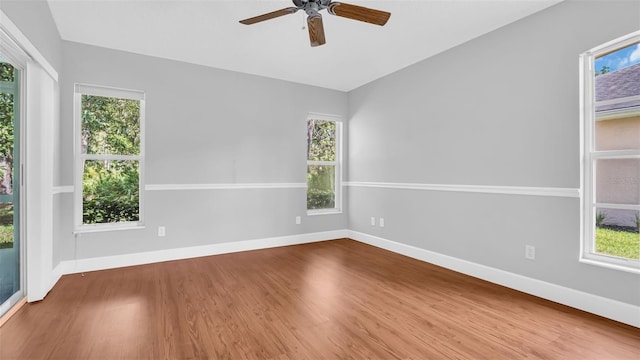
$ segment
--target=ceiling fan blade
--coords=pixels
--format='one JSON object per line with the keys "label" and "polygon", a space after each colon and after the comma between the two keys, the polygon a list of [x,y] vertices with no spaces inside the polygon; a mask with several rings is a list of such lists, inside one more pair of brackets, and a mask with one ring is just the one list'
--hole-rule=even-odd
{"label": "ceiling fan blade", "polygon": [[320,14],[315,14],[308,17],[307,21],[310,40],[311,46],[314,47],[319,46],[325,44],[325,35],[324,31],[322,18]]}
{"label": "ceiling fan blade", "polygon": [[337,2],[331,2],[328,7],[328,11],[330,14],[348,18],[373,24],[382,26],[386,24],[391,14],[388,12],[382,11],[360,6]]}
{"label": "ceiling fan blade", "polygon": [[278,17],[294,13],[298,11],[299,9],[295,7],[291,7],[283,9],[264,14],[250,18],[239,21],[241,24],[249,25],[268,20]]}

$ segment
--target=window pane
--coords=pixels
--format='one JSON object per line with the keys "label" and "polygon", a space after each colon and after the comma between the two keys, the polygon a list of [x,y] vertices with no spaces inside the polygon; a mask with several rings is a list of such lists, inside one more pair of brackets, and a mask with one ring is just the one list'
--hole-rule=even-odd
{"label": "window pane", "polygon": [[335,208],[335,166],[308,166],[307,185],[307,209],[328,209]]}
{"label": "window pane", "polygon": [[14,98],[12,94],[8,93],[0,93],[0,194],[13,194],[13,171],[14,119]]}
{"label": "window pane", "polygon": [[14,82],[15,78],[14,68],[11,64],[5,63],[0,63],[0,81],[13,82]]}
{"label": "window pane", "polygon": [[640,234],[638,231],[638,223],[640,220],[638,211],[628,210],[597,208],[595,214],[595,252],[601,254],[631,259],[640,259]]}
{"label": "window pane", "polygon": [[307,159],[311,161],[336,161],[336,122],[310,119],[307,124],[307,143],[308,147],[307,152],[308,154]]}
{"label": "window pane", "polygon": [[[599,151],[612,150],[636,150],[640,149],[640,109],[638,109],[639,115],[634,117],[625,117],[602,120],[597,120],[595,127],[595,150]],[[638,69],[640,75],[640,66]]]}
{"label": "window pane", "polygon": [[87,95],[82,95],[82,107],[81,111],[82,123],[81,141],[82,153],[92,154],[140,155],[140,101],[134,100]]}
{"label": "window pane", "polygon": [[83,224],[139,221],[139,166],[138,161],[109,161],[87,160],[84,165],[83,182]]}
{"label": "window pane", "polygon": [[640,149],[640,100],[632,98],[640,94],[640,87],[638,83],[640,79],[640,58],[633,56],[633,54],[640,52],[640,44],[634,43],[620,49],[596,58],[594,65],[596,70],[595,85],[595,113],[596,117],[595,132],[595,150],[623,150]]}
{"label": "window pane", "polygon": [[595,161],[596,177],[596,203],[625,204],[640,204],[640,159],[600,159]]}

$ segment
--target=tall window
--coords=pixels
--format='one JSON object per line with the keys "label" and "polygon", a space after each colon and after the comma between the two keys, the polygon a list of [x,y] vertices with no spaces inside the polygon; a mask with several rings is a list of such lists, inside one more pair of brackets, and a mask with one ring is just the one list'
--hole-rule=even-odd
{"label": "tall window", "polygon": [[338,118],[322,115],[310,114],[307,120],[307,208],[309,214],[337,212],[341,211],[341,160],[340,147],[341,123]]}
{"label": "tall window", "polygon": [[584,210],[583,249],[581,260],[619,269],[640,273],[640,60],[640,31],[598,47],[582,55],[584,108],[583,112],[584,126],[584,191],[583,200]]}
{"label": "tall window", "polygon": [[75,217],[76,231],[88,231],[141,226],[143,222],[143,204],[144,134],[144,92],[75,84],[75,113],[76,131],[75,146],[76,150],[75,205],[76,212]]}

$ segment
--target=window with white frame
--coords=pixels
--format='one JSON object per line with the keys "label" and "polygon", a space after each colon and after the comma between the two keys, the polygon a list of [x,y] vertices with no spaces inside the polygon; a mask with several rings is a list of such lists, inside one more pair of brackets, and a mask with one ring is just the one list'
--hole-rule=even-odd
{"label": "window with white frame", "polygon": [[76,84],[74,97],[75,139],[75,231],[92,231],[125,228],[140,227],[143,223],[144,156],[144,119],[145,97],[144,92],[80,84]]}
{"label": "window with white frame", "polygon": [[583,181],[583,228],[581,261],[623,270],[640,273],[640,59],[640,30],[595,48],[581,55],[583,75],[582,79],[584,144]]}
{"label": "window with white frame", "polygon": [[307,208],[309,214],[337,212],[341,211],[341,155],[340,151],[341,131],[341,122],[339,118],[332,116],[313,114],[309,114],[307,121]]}

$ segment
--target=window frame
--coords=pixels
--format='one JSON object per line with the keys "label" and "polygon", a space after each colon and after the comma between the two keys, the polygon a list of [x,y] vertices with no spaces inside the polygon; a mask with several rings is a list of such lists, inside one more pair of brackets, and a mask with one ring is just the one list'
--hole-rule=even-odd
{"label": "window frame", "polygon": [[[145,95],[143,91],[76,83],[74,87],[74,205],[74,233],[82,233],[134,229],[144,229],[144,213],[145,165]],[[138,161],[139,189],[139,217],[137,221],[107,223],[83,224],[83,176],[84,172],[83,165],[85,160],[115,160]],[[82,95],[86,95],[117,98],[139,101],[140,143],[139,155],[101,154],[82,154],[81,138],[82,130]]]}
{"label": "window frame", "polygon": [[335,196],[333,208],[320,209],[309,209],[306,200],[306,195],[308,191],[308,187],[306,187],[305,196],[305,207],[308,215],[310,216],[314,215],[335,214],[342,213],[342,166],[343,162],[342,157],[342,151],[343,125],[341,116],[309,112],[304,123],[307,124],[310,119],[311,120],[329,121],[336,123],[335,153],[336,157],[336,161],[314,161],[308,160],[308,155],[307,153],[306,166],[306,173],[308,177],[308,170],[309,166],[320,166],[324,165],[329,166],[334,166],[335,169],[334,174],[334,182],[335,186],[334,195]]}
{"label": "window frame", "polygon": [[596,174],[595,164],[597,160],[610,159],[640,159],[640,150],[595,150],[595,127],[597,119],[595,111],[597,104],[595,100],[595,59],[631,45],[640,41],[640,31],[636,31],[593,48],[580,55],[580,114],[581,120],[580,124],[581,140],[580,148],[581,168],[581,197],[580,262],[628,272],[640,274],[640,260],[622,258],[595,252],[595,222],[597,208],[622,209],[640,211],[640,205],[631,205],[600,203],[596,203],[596,188],[595,184]]}

